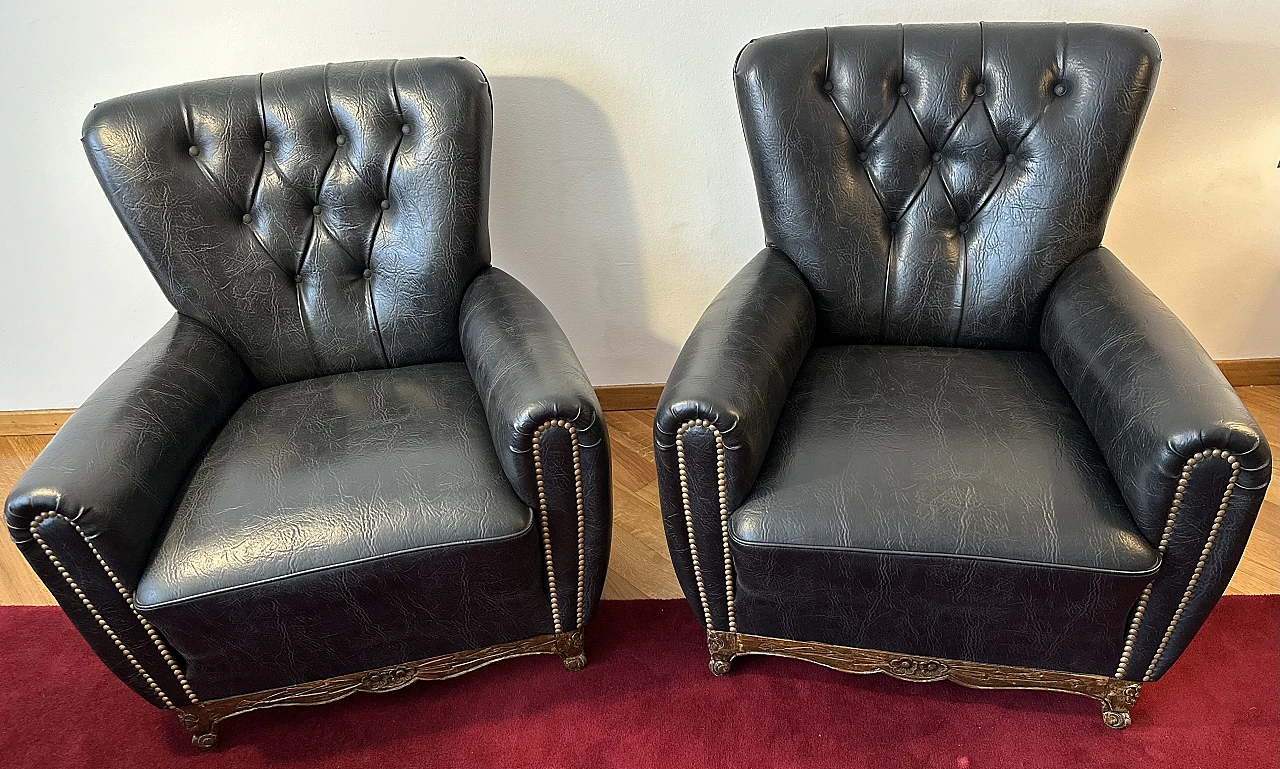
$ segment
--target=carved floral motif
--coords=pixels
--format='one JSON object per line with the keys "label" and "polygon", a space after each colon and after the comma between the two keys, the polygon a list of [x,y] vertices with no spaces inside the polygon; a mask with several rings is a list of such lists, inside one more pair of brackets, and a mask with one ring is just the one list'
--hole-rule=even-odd
{"label": "carved floral motif", "polygon": [[988,689],[1030,689],[1065,692],[1089,697],[1102,702],[1104,723],[1113,728],[1126,728],[1130,723],[1129,710],[1138,698],[1142,684],[1102,676],[1023,668],[957,660],[928,658],[825,644],[717,631],[708,631],[708,642],[712,671],[718,675],[727,673],[732,659],[738,655],[755,654],[785,657],[807,661],[841,671],[858,674],[883,673],[911,682],[928,682],[946,680],[971,688]]}
{"label": "carved floral motif", "polygon": [[400,689],[416,681],[441,680],[458,676],[499,661],[534,654],[558,654],[570,670],[579,670],[586,664],[582,629],[571,632],[546,635],[357,673],[239,696],[225,698],[176,709],[180,723],[192,733],[192,743],[201,748],[212,748],[217,742],[215,728],[218,722],[234,716],[270,707],[326,704],[359,692],[381,693]]}

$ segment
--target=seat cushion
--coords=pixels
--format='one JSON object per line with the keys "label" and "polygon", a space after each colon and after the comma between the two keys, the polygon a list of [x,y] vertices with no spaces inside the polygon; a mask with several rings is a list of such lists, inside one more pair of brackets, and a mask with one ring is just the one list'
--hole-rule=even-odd
{"label": "seat cushion", "polygon": [[[1159,565],[1159,556],[1138,531],[1089,432],[1046,358],[1040,353],[921,347],[835,346],[814,349],[793,386],[755,489],[730,521],[739,584],[738,609],[745,632],[966,659],[1109,674],[1115,671],[1129,608]],[[1091,633],[1099,638],[1079,645],[1066,639]]]}
{"label": "seat cushion", "polygon": [[192,686],[205,698],[270,688],[551,632],[551,610],[543,586],[543,567],[531,511],[516,496],[500,469],[477,394],[464,363],[443,363],[329,376],[271,388],[254,394],[230,420],[193,473],[138,588],[137,605],[185,657]]}

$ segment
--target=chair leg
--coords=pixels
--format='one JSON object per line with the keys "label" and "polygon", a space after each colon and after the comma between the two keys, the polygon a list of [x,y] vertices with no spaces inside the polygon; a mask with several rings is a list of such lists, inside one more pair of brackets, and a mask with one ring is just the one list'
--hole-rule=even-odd
{"label": "chair leg", "polygon": [[1102,717],[1105,724],[1114,729],[1123,729],[1131,725],[1130,708],[1135,704],[1140,692],[1141,684],[1118,680],[1113,685],[1109,687],[1102,699]]}
{"label": "chair leg", "polygon": [[587,661],[585,654],[583,632],[579,629],[571,632],[556,634],[556,652],[561,658],[566,669],[570,671],[579,671],[586,667]]}
{"label": "chair leg", "polygon": [[211,749],[216,746],[218,739],[216,732],[216,722],[199,704],[191,707],[178,710],[178,717],[181,723],[191,734],[192,744],[199,748],[206,749]]}
{"label": "chair leg", "polygon": [[732,662],[738,651],[736,634],[712,630],[707,633],[707,643],[711,659],[709,665],[710,671],[717,676],[722,676],[730,672]]}

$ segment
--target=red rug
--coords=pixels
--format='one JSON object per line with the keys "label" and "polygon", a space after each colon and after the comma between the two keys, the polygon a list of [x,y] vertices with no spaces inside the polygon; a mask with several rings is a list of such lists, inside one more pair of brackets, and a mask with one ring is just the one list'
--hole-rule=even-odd
{"label": "red rug", "polygon": [[212,753],[197,752],[172,715],[150,707],[106,671],[57,608],[0,607],[0,766],[7,767],[371,767],[762,767],[938,767],[948,769],[1035,767],[1276,767],[1280,747],[1280,596],[1226,597],[1170,675],[1143,690],[1128,730],[1116,733],[1102,725],[1098,703],[1082,697],[1032,692],[978,692],[947,683],[913,685],[882,676],[852,676],[796,661],[756,657],[740,658],[726,678],[711,677],[702,634],[683,601],[605,601],[587,633],[588,669],[567,673],[555,657],[539,656],[504,662],[452,681],[419,683],[390,695],[358,695],[330,706],[272,709],[223,722],[221,747]]}

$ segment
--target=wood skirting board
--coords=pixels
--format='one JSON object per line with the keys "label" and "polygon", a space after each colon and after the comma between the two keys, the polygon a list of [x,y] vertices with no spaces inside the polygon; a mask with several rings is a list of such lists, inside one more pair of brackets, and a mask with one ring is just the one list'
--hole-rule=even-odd
{"label": "wood skirting board", "polygon": [[1280,385],[1280,358],[1254,358],[1216,361],[1218,366],[1231,384],[1236,387],[1260,385]]}
{"label": "wood skirting board", "polygon": [[9,411],[0,411],[0,436],[47,435],[56,433],[75,409],[46,409],[44,410]]}
{"label": "wood skirting board", "polygon": [[[72,413],[74,409],[47,409],[22,411],[0,411],[0,436],[46,435],[55,433]],[[663,389],[663,383],[646,384],[608,385],[594,388],[603,411],[651,410],[655,409]],[[1237,387],[1259,385],[1280,385],[1280,358],[1254,358],[1217,361],[1218,366],[1232,385]]]}

